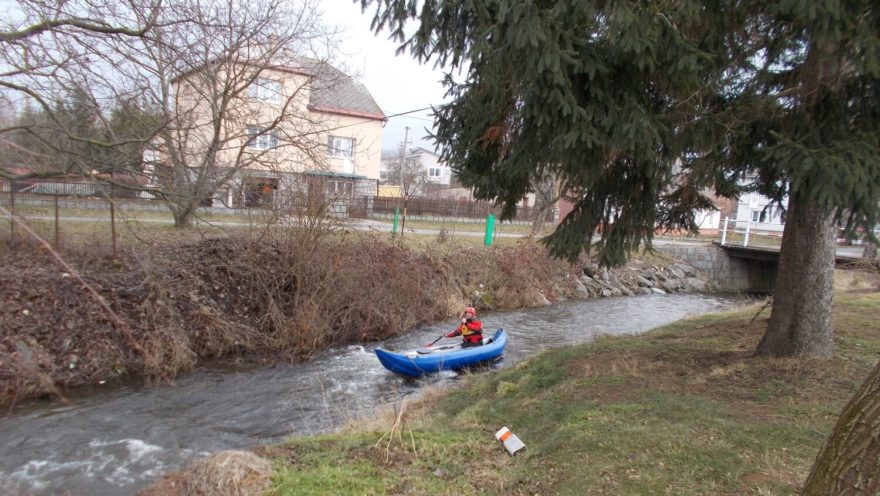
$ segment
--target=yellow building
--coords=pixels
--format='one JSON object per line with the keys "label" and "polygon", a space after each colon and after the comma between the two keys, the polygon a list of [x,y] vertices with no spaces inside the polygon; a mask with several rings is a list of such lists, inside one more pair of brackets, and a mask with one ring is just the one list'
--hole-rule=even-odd
{"label": "yellow building", "polygon": [[378,187],[378,192],[377,196],[389,198],[397,198],[401,197],[401,187],[398,185],[381,185],[381,183]]}
{"label": "yellow building", "polygon": [[309,199],[372,197],[376,195],[380,170],[381,134],[386,117],[363,85],[326,63],[313,60],[292,57],[280,63],[257,66],[246,63],[228,64],[190,72],[174,80],[174,89],[178,140],[173,143],[183,143],[174,150],[166,150],[171,160],[187,155],[181,163],[194,164],[205,163],[204,167],[215,167],[214,177],[224,181],[212,190],[214,199],[233,207],[273,204],[289,193],[306,193]]}

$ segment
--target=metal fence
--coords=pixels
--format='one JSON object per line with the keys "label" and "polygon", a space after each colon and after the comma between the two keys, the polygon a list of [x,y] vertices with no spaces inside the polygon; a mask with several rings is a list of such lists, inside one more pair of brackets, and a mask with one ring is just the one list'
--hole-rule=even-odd
{"label": "metal fence", "polygon": [[[139,190],[112,185],[104,181],[87,178],[62,179],[31,178],[11,180],[0,180],[0,206],[9,213],[0,215],[0,238],[7,239],[9,245],[13,247],[29,238],[25,230],[32,229],[41,237],[57,247],[85,246],[106,236],[115,256],[117,248],[117,217],[129,218],[134,211],[160,211],[167,215],[168,207],[166,203],[150,194]],[[202,203],[203,211],[214,214],[250,217],[255,212],[272,212],[283,215],[297,216],[305,212],[319,211],[337,218],[390,218],[398,212],[413,220],[468,222],[483,222],[489,214],[499,216],[501,209],[490,203],[446,200],[442,199],[379,197],[371,195],[356,195],[346,192],[339,195],[330,195],[322,190],[315,198],[303,191],[274,189],[254,202],[229,205],[217,200]],[[533,207],[519,207],[513,223],[531,223],[541,211]],[[543,213],[547,222],[553,222],[558,214],[556,210]]]}
{"label": "metal fence", "polygon": [[131,200],[143,200],[147,202],[156,201],[153,195],[134,188],[103,181],[85,178],[64,179],[52,178],[29,178],[27,179],[4,180],[0,181],[0,192],[7,198],[15,197],[22,200],[30,199],[35,200],[57,197],[76,199],[96,199],[113,198]]}
{"label": "metal fence", "polygon": [[[485,219],[489,214],[500,215],[502,209],[487,202],[472,202],[425,198],[412,198],[406,199],[394,197],[377,197],[373,198],[372,212],[379,215],[386,214],[392,214],[399,209],[401,211],[405,208],[408,216],[418,216],[450,219]],[[533,207],[518,207],[514,221],[531,222],[539,215],[541,215],[541,210]],[[555,209],[543,213],[546,222],[554,222],[558,213]]]}

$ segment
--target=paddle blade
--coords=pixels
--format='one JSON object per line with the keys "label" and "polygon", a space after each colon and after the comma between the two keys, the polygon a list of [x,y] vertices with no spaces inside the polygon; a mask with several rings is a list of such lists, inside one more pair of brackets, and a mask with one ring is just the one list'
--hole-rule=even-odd
{"label": "paddle blade", "polygon": [[432,342],[428,344],[427,344],[423,347],[429,348],[445,337],[445,334],[439,337]]}

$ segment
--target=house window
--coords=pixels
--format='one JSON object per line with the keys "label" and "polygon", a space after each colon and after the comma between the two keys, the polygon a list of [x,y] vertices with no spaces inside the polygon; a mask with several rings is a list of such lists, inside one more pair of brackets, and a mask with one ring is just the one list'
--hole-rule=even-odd
{"label": "house window", "polygon": [[279,103],[281,100],[281,83],[280,81],[263,78],[258,78],[248,88],[250,97],[257,100],[273,103]]}
{"label": "house window", "polygon": [[255,126],[248,126],[247,130],[248,136],[248,147],[263,150],[270,150],[278,148],[278,141],[277,137],[273,131]]}
{"label": "house window", "polygon": [[441,174],[440,168],[429,168],[428,173],[429,177],[435,178],[439,178]]}
{"label": "house window", "polygon": [[244,199],[246,207],[264,207],[273,205],[274,192],[278,189],[278,180],[275,178],[248,178],[245,183]]}
{"label": "house window", "polygon": [[341,180],[329,180],[326,184],[326,194],[333,196],[351,196],[353,191],[353,184],[351,181]]}
{"label": "house window", "polygon": [[759,222],[760,218],[760,214],[761,212],[757,210],[754,210],[753,209],[751,218],[752,222]]}
{"label": "house window", "polygon": [[354,155],[355,139],[351,138],[336,136],[328,136],[328,154],[335,157],[345,157],[352,158]]}

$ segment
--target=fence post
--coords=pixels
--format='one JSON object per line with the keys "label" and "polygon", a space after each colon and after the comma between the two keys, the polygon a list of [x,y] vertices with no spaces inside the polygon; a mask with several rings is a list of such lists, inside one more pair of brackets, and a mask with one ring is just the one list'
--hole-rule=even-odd
{"label": "fence post", "polygon": [[405,225],[407,217],[407,201],[406,197],[404,197],[403,206],[403,214],[401,224],[400,236],[403,237],[404,233]]}
{"label": "fence post", "polygon": [[742,246],[747,247],[748,245],[750,230],[751,219],[747,219],[747,223],[746,227],[744,241]]}
{"label": "fence post", "polygon": [[15,248],[15,218],[16,214],[15,203],[15,181],[10,181],[10,211],[11,215],[10,222],[10,245],[12,250],[16,249]]}
{"label": "fence post", "polygon": [[112,246],[112,254],[114,259],[117,258],[117,244],[115,222],[115,209],[114,202],[110,201],[111,224]]}
{"label": "fence post", "polygon": [[55,245],[56,249],[60,249],[60,227],[59,202],[58,197],[56,194],[54,197],[55,231]]}
{"label": "fence post", "polygon": [[725,216],[724,225],[722,232],[721,243],[722,247],[726,243],[727,231],[729,224],[730,217]]}
{"label": "fence post", "polygon": [[494,226],[495,218],[494,214],[489,214],[487,217],[485,236],[484,242],[486,246],[491,246],[493,237]]}

